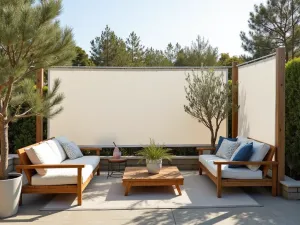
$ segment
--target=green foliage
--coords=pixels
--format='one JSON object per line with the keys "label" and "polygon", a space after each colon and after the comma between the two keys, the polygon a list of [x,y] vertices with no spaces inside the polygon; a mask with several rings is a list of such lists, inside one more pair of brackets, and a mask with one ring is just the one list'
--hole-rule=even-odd
{"label": "green foliage", "polygon": [[[231,67],[233,62],[237,62],[237,64],[240,64],[244,62],[245,61],[244,58],[235,56],[230,57],[229,53],[221,53],[220,57],[217,63],[218,66],[229,66]],[[228,72],[228,78],[230,81],[232,73],[231,68]]]}
{"label": "green foliage", "polygon": [[300,58],[296,58],[290,61],[286,65],[286,84],[285,82],[286,87],[285,98],[286,100],[285,131],[286,141],[285,139],[286,161],[288,166],[290,170],[290,176],[295,177],[300,175],[300,112],[300,87]]}
{"label": "green foliage", "polygon": [[135,32],[131,32],[129,36],[126,40],[126,48],[130,58],[130,64],[127,66],[132,66],[134,67],[139,66],[143,66],[144,54],[144,47],[145,46],[141,45],[140,37],[137,36]]}
{"label": "green foliage", "polygon": [[162,159],[166,159],[170,161],[171,161],[171,157],[172,155],[170,153],[171,149],[168,149],[164,148],[164,146],[157,145],[153,139],[150,139],[150,145],[137,152],[138,157],[139,156],[143,156],[141,160],[145,159],[148,160],[153,160],[153,161]]}
{"label": "green foliage", "polygon": [[89,57],[87,53],[81,48],[77,46],[76,47],[76,59],[75,57],[72,61],[72,66],[93,66],[95,65],[91,59],[89,59]]}
{"label": "green foliage", "polygon": [[268,0],[266,4],[254,5],[254,12],[250,12],[250,18],[248,24],[250,29],[248,37],[245,32],[241,32],[240,35],[242,42],[242,46],[245,51],[249,52],[252,56],[254,58],[260,57],[274,52],[275,48],[282,46],[286,46],[286,61],[290,58],[294,58],[295,55],[299,54],[300,28],[299,26],[300,18],[300,0]]}
{"label": "green foliage", "polygon": [[55,81],[53,90],[50,90],[43,98],[34,87],[36,71],[42,68],[46,69],[52,66],[58,66],[68,65],[75,55],[75,45],[72,32],[70,28],[62,28],[56,19],[60,14],[62,10],[62,0],[37,1],[23,0],[5,0],[0,2],[0,120],[1,154],[1,162],[0,179],[5,179],[7,176],[9,143],[8,136],[8,127],[11,122],[15,122],[19,119],[40,115],[46,117],[51,117],[61,112],[62,108],[58,106],[63,99],[63,95],[57,92],[60,84],[59,79]]}
{"label": "green foliage", "polygon": [[114,31],[112,31],[107,25],[105,29],[102,33],[100,37],[96,37],[95,39],[91,41],[91,58],[95,65],[100,66],[125,66],[129,64],[129,56],[126,51],[126,45],[124,41],[120,38],[115,35]]}
{"label": "green foliage", "polygon": [[172,66],[173,65],[171,61],[169,61],[162,51],[158,50],[156,50],[151,47],[152,48],[147,48],[145,52],[145,66],[153,67],[157,66],[159,67],[163,67]]}
{"label": "green foliage", "polygon": [[210,70],[206,71],[202,70],[200,75],[193,71],[192,76],[189,73],[186,79],[187,83],[187,87],[185,87],[186,94],[186,98],[189,104],[184,106],[185,112],[189,114],[196,119],[210,130],[211,134],[211,144],[214,148],[220,126],[222,121],[226,119],[232,108],[231,93],[231,88],[229,84],[223,81],[223,75],[215,75],[214,71]]}
{"label": "green foliage", "polygon": [[216,65],[218,56],[218,49],[211,46],[207,40],[198,36],[195,42],[192,42],[191,46],[178,50],[177,56],[175,62],[175,66],[212,66]]}

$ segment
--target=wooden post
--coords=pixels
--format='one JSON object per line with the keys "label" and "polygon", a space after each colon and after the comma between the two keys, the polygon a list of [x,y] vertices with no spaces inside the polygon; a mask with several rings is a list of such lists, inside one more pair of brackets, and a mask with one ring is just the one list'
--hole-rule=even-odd
{"label": "wooden post", "polygon": [[238,71],[237,62],[233,62],[232,65],[232,105],[233,103],[232,112],[232,137],[235,138],[238,134],[238,112],[236,107],[238,104]]}
{"label": "wooden post", "polygon": [[[41,116],[36,116],[36,142],[39,142],[43,140],[43,117]],[[37,71],[36,76],[36,83],[37,93],[38,91],[40,95],[43,95],[43,83],[44,69],[41,69]]]}
{"label": "wooden post", "polygon": [[[284,180],[285,174],[285,48],[276,48],[276,109],[275,120],[276,118],[275,125],[275,145],[277,149],[275,156],[276,160],[278,163],[278,181]],[[280,187],[276,190],[280,191]],[[278,187],[280,185],[278,182]]]}

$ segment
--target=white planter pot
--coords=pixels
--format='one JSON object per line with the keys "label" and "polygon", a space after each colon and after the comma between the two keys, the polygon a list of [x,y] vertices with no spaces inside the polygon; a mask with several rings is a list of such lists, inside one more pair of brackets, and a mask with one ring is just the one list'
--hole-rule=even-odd
{"label": "white planter pot", "polygon": [[16,173],[14,173],[9,176],[9,179],[4,180],[0,180],[0,218],[3,218],[11,216],[17,213],[18,209],[19,202],[22,186],[22,174]]}
{"label": "white planter pot", "polygon": [[162,166],[162,159],[158,160],[146,160],[146,164],[148,172],[151,174],[157,174],[159,173]]}

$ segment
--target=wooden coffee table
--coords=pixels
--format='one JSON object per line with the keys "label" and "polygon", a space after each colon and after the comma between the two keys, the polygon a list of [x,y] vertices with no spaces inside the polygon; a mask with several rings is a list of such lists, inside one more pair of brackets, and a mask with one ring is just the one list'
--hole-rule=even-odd
{"label": "wooden coffee table", "polygon": [[167,167],[162,167],[162,168],[159,174],[149,174],[146,167],[126,167],[124,172],[122,182],[123,180],[123,185],[125,188],[125,194],[123,195],[127,196],[132,186],[171,186],[175,185],[180,196],[181,194],[180,185],[183,185],[184,181],[184,179],[180,172],[176,166],[171,166]]}

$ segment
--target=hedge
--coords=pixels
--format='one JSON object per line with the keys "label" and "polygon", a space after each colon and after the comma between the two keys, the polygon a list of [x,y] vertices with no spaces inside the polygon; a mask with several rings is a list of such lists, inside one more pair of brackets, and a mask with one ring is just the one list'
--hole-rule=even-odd
{"label": "hedge", "polygon": [[299,178],[300,174],[300,58],[297,58],[290,61],[286,64],[286,76],[285,83],[286,81],[285,94],[286,105],[285,126],[285,131],[286,140],[285,138],[286,159],[286,163],[289,170],[287,174],[294,178]]}

